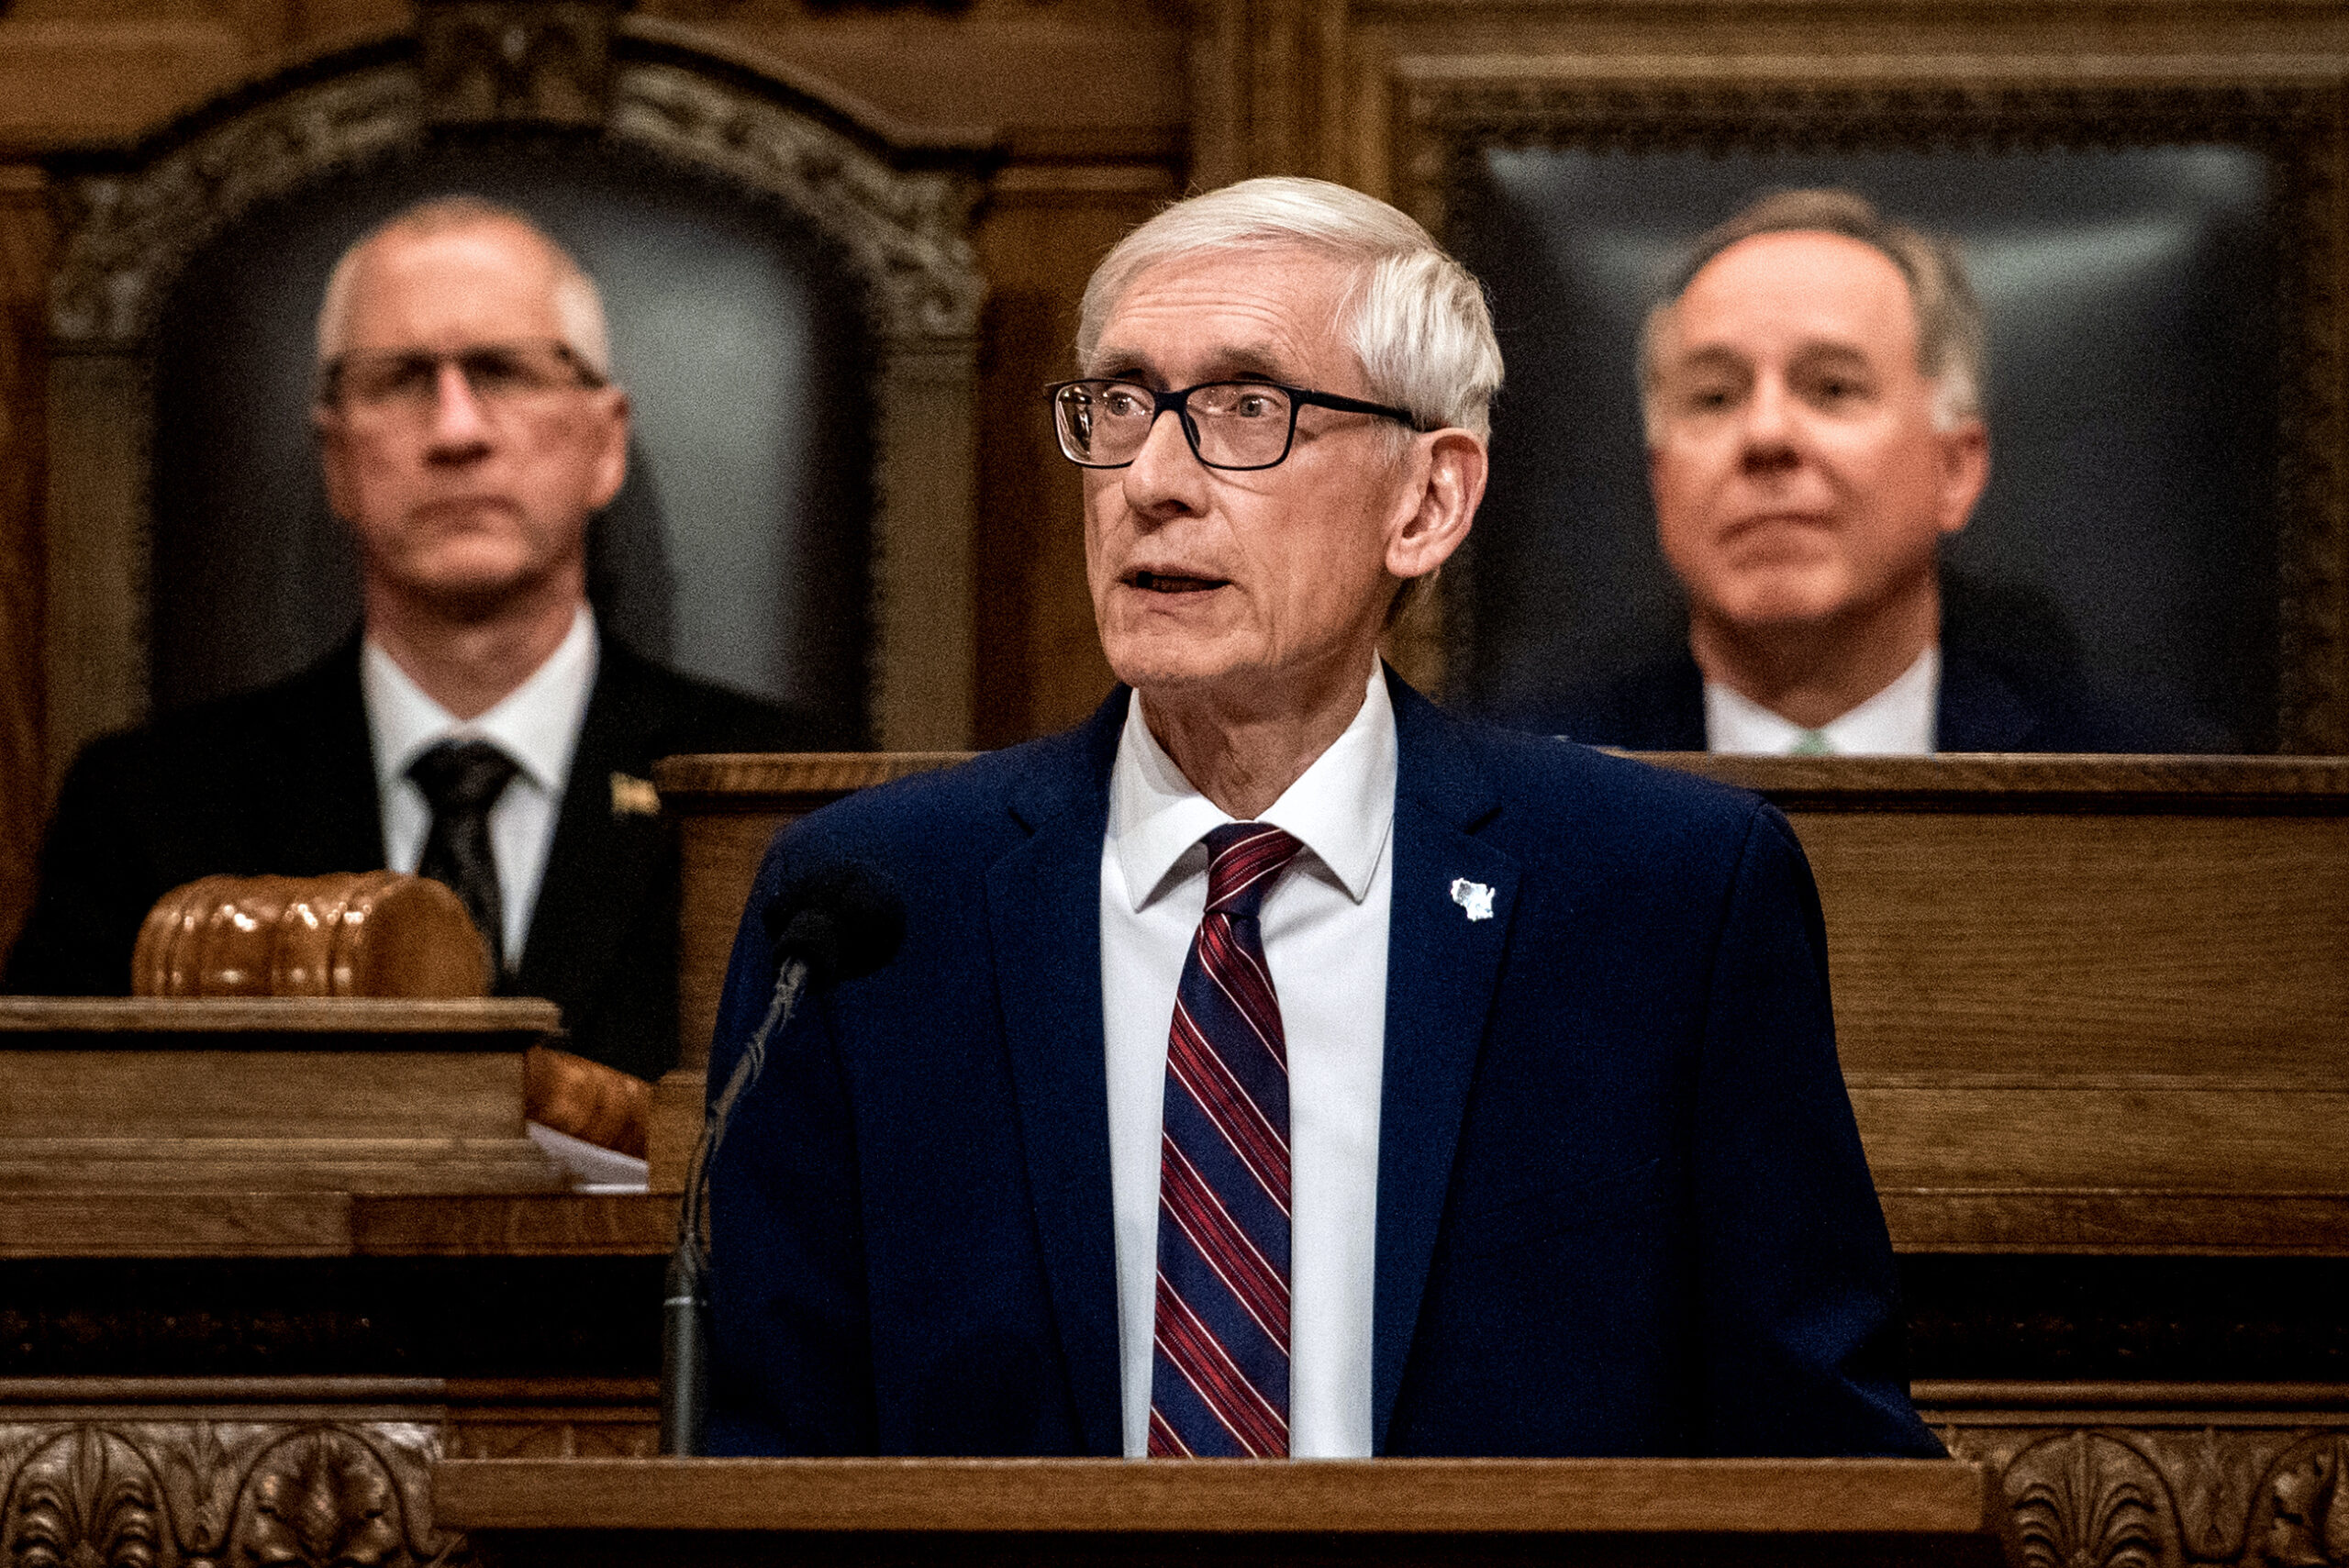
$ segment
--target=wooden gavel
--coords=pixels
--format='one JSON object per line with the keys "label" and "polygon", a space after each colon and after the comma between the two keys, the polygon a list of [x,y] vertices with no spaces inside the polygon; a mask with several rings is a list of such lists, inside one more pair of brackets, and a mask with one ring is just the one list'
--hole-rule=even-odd
{"label": "wooden gavel", "polygon": [[[489,995],[493,963],[488,945],[455,894],[439,881],[386,871],[305,877],[212,875],[173,889],[154,904],[142,925],[132,960],[132,993],[148,997],[475,997]],[[532,1120],[588,1142],[641,1158],[645,1152],[651,1086],[642,1080],[560,1050],[533,1045],[525,1062],[525,1109]]]}

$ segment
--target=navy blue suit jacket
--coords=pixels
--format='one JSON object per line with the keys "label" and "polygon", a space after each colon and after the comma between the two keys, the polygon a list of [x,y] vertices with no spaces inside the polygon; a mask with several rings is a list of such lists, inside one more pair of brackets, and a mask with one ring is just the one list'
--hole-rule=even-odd
{"label": "navy blue suit jacket", "polygon": [[[2232,750],[2232,740],[2179,704],[2131,703],[2095,686],[2075,672],[2054,674],[2003,662],[1962,644],[1944,644],[1936,712],[1935,751],[1945,752],[2209,752]],[[1588,744],[1640,751],[1699,751],[1707,750],[1702,674],[1685,648],[1624,673],[1496,716],[1511,727],[1556,735]]]}
{"label": "navy blue suit jacket", "polygon": [[[1901,1384],[1893,1261],[1834,1054],[1820,914],[1805,860],[1783,817],[1754,797],[1563,742],[1456,723],[1392,677],[1399,744],[1378,1189],[1372,1381],[1375,1452],[1457,1455],[1939,1453]],[[1098,910],[1108,778],[1128,696],[1121,689],[1079,730],[853,796],[794,826],[767,854],[736,948],[712,1054],[711,1084],[723,1085],[768,1004],[775,973],[760,913],[796,875],[846,860],[879,869],[906,898],[906,940],[885,969],[813,995],[777,1039],[714,1164],[714,1451],[724,1452],[1116,1455],[1122,1442]],[[1464,876],[1494,889],[1492,918],[1471,922],[1449,888]]]}

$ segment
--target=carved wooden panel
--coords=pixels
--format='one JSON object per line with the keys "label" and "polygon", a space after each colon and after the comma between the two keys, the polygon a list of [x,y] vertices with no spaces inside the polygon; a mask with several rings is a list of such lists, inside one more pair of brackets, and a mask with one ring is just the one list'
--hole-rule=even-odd
{"label": "carved wooden panel", "polygon": [[440,1451],[439,1431],[431,1425],[407,1421],[62,1420],[0,1422],[0,1562],[21,1568],[165,1568],[171,1565],[270,1565],[273,1568],[407,1568],[469,1562],[460,1540],[432,1528],[428,1467]]}
{"label": "carved wooden panel", "polygon": [[[2339,1388],[2327,1385],[2053,1385],[1989,1391],[2039,1397],[2043,1408],[1997,1408],[2020,1401],[1998,1397],[1989,1408],[1927,1410],[1953,1454],[1987,1466],[2000,1476],[2010,1521],[2012,1560],[2030,1568],[2259,1568],[2349,1563],[2349,1414]],[[1965,1396],[1965,1385],[1919,1391]]]}

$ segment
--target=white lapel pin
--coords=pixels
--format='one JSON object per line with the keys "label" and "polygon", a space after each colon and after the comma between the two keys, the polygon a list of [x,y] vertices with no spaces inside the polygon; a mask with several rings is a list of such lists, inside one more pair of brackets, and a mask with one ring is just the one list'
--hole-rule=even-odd
{"label": "white lapel pin", "polygon": [[1488,885],[1464,878],[1455,878],[1450,885],[1451,899],[1462,907],[1468,920],[1474,922],[1491,918],[1494,914],[1493,903],[1494,890]]}

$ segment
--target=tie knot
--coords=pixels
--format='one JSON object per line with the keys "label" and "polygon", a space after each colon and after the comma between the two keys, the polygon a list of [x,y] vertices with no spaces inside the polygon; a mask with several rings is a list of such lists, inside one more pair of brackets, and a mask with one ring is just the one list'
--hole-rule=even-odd
{"label": "tie knot", "polygon": [[1227,824],[1209,832],[1205,839],[1210,858],[1208,910],[1241,918],[1255,918],[1273,877],[1303,848],[1298,840],[1284,830],[1268,824],[1254,821]]}
{"label": "tie knot", "polygon": [[417,757],[406,771],[436,814],[480,810],[494,803],[519,769],[518,763],[490,741],[478,740],[440,741]]}

